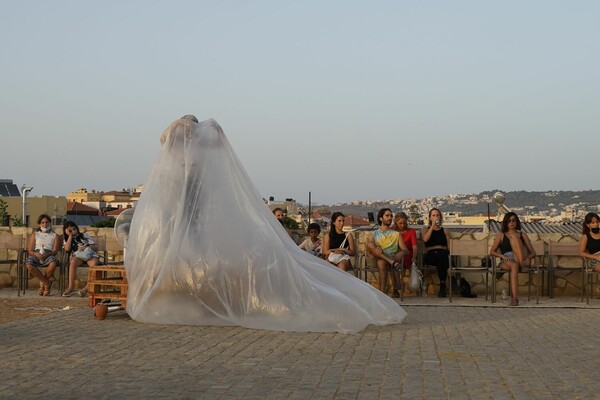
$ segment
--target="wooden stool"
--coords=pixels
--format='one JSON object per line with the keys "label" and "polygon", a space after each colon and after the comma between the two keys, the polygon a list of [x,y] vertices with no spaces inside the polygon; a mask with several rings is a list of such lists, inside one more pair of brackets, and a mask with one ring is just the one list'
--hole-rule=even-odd
{"label": "wooden stool", "polygon": [[124,310],[126,307],[128,282],[127,281],[125,268],[122,264],[115,266],[97,266],[89,268],[87,285],[90,302],[90,307],[94,307],[104,299],[116,300],[121,302],[121,306]]}

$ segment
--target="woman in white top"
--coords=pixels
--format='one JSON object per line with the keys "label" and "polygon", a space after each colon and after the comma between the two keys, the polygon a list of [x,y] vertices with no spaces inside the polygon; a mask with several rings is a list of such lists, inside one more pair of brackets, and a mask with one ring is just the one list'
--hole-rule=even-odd
{"label": "woman in white top", "polygon": [[[26,267],[28,271],[40,281],[40,288],[38,294],[41,296],[49,296],[53,282],[51,279],[58,264],[56,256],[60,248],[61,241],[60,237],[53,232],[51,228],[51,218],[46,214],[41,214],[38,219],[39,228],[30,236],[27,248],[29,256],[26,262]],[[46,268],[45,273],[42,273],[39,268]]]}

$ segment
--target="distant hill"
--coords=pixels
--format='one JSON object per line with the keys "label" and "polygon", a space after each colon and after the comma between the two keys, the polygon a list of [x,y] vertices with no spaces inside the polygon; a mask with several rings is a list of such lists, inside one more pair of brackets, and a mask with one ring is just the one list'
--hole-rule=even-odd
{"label": "distant hill", "polygon": [[576,191],[519,191],[505,192],[498,189],[471,194],[439,196],[408,200],[364,201],[337,204],[329,206],[318,206],[328,208],[332,211],[340,211],[348,215],[354,215],[366,217],[368,212],[375,212],[383,207],[388,207],[395,211],[407,211],[412,205],[417,206],[422,213],[435,206],[444,212],[459,212],[464,216],[487,214],[489,206],[491,212],[496,214],[496,206],[492,199],[493,194],[500,191],[505,195],[505,205],[511,209],[520,213],[525,211],[530,214],[542,214],[555,215],[566,209],[573,209],[577,211],[586,210],[597,212],[600,205],[600,190]]}

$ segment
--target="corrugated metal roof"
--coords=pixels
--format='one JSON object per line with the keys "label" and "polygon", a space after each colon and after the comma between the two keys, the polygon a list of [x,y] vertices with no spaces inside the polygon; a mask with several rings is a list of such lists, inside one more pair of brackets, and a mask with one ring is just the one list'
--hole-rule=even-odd
{"label": "corrugated metal roof", "polygon": [[[562,222],[558,223],[546,222],[521,222],[521,230],[526,233],[545,234],[551,234],[558,233],[564,235],[569,235],[580,236],[582,233],[582,226],[581,222]],[[500,222],[492,220],[490,223],[490,233],[500,233],[502,224]]]}

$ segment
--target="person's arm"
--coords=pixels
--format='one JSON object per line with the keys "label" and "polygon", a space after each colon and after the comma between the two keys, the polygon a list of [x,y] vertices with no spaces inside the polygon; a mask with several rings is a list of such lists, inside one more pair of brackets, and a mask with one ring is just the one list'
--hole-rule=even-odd
{"label": "person's arm", "polygon": [[416,263],[417,259],[418,251],[418,246],[417,241],[416,232],[413,228],[413,230],[411,230],[409,234],[410,236],[410,241],[412,244],[412,262]]}
{"label": "person's arm", "polygon": [[[376,246],[373,234],[370,231],[368,234],[367,242],[366,246],[371,256],[375,257],[376,253],[377,255],[378,246]],[[379,250],[381,250],[380,247]]]}
{"label": "person's arm", "polygon": [[508,257],[504,257],[504,255],[498,251],[500,245],[503,238],[503,233],[498,233],[495,237],[492,246],[490,250],[489,255],[493,257],[498,257],[506,261],[508,260]]}
{"label": "person's arm", "polygon": [[91,248],[94,252],[96,252],[98,251],[98,247],[97,245],[90,236],[86,233],[84,236],[87,242],[87,247]]}
{"label": "person's arm", "polygon": [[583,235],[581,238],[580,242],[579,251],[579,255],[584,258],[596,260],[600,260],[600,254],[596,253],[592,254],[587,251],[587,235]]}
{"label": "person's arm", "polygon": [[72,248],[73,236],[72,231],[70,230],[68,230],[67,235],[68,236],[66,241],[64,243],[63,248],[66,252],[70,252]]}
{"label": "person's arm", "polygon": [[331,252],[330,245],[330,239],[329,234],[327,234],[324,236],[324,240],[322,252],[327,258],[329,256]]}
{"label": "person's arm", "polygon": [[350,256],[354,256],[356,252],[355,245],[355,241],[353,236],[350,232],[349,234],[348,232],[347,239],[349,246],[348,251],[347,249],[346,254]]}
{"label": "person's arm", "polygon": [[35,256],[36,258],[41,259],[42,255],[38,252],[35,249],[35,240],[36,242],[35,236],[35,232],[30,235],[28,245],[28,254],[31,256]]}
{"label": "person's arm", "polygon": [[47,252],[44,254],[44,258],[47,258],[51,256],[56,256],[62,244],[62,239],[60,235],[56,234],[55,235],[55,239],[53,244],[53,248],[51,252]]}
{"label": "person's arm", "polygon": [[430,238],[434,229],[432,224],[431,226],[423,228],[422,231],[422,239],[425,244]]}

